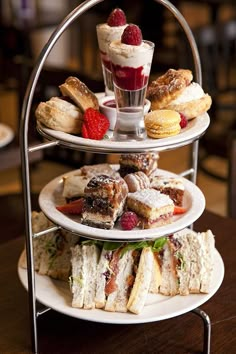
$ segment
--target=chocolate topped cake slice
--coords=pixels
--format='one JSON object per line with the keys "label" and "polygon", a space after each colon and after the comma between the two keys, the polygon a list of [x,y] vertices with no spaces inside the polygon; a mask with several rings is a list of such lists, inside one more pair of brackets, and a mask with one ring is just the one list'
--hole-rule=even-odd
{"label": "chocolate topped cake slice", "polygon": [[105,175],[99,175],[93,177],[89,182],[86,187],[84,191],[85,202],[82,214],[82,223],[86,225],[100,228],[109,229],[113,228],[116,220],[122,213],[128,192],[128,188],[126,182],[121,178],[117,179],[113,177]]}
{"label": "chocolate topped cake slice", "polygon": [[122,154],[119,161],[120,165],[120,169],[119,171],[121,176],[123,177],[127,175],[127,174],[134,173],[138,171],[142,171],[143,172],[148,176],[152,173],[157,169],[158,165],[159,154],[155,152],[150,152],[152,153],[144,153],[138,154],[140,153],[132,154]]}

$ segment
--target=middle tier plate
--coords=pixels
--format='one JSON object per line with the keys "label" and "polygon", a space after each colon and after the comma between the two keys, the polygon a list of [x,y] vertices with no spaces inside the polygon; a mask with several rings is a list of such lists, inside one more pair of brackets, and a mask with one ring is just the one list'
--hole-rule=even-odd
{"label": "middle tier plate", "polygon": [[[79,216],[64,214],[56,209],[56,206],[65,204],[65,200],[62,196],[63,186],[63,177],[75,174],[79,170],[75,170],[60,176],[54,179],[45,186],[40,193],[39,198],[39,204],[41,209],[48,218],[54,223],[69,231],[73,232],[90,239],[102,240],[125,241],[137,241],[147,239],[154,239],[171,234],[188,226],[198,219],[204,210],[205,206],[205,198],[202,192],[196,185],[185,178],[182,179],[185,187],[185,191],[183,205],[187,210],[184,214],[173,216],[170,224],[150,229],[140,229],[136,228],[131,231],[126,231],[119,229],[119,222],[114,228],[110,230],[101,229],[88,226],[81,224]],[[173,173],[164,170],[158,169],[158,173],[164,176],[177,177],[177,175]]]}

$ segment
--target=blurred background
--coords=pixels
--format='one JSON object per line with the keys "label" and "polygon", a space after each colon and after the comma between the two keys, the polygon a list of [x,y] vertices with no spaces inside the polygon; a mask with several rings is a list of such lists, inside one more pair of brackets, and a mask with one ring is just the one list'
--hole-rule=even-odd
{"label": "blurred background", "polygon": [[[206,134],[200,140],[199,170],[197,183],[205,195],[208,209],[223,215],[227,215],[227,208],[229,145],[232,131],[236,130],[236,9],[235,0],[214,0],[178,1],[172,2],[184,16],[193,32],[199,49],[202,65],[204,90],[212,96],[213,102],[210,112],[211,124]],[[94,92],[99,92],[104,90],[96,33],[96,24],[106,22],[108,15],[114,7],[121,7],[125,11],[128,23],[136,23],[141,27],[144,39],[155,41],[155,51],[151,75],[152,80],[170,68],[187,68],[194,69],[191,52],[185,35],[173,15],[163,6],[152,0],[139,1],[112,1],[102,2],[85,13],[66,30],[51,52],[46,62],[36,88],[29,129],[30,141],[41,141],[35,129],[34,109],[38,103],[58,94],[58,87],[69,75],[75,75]],[[21,182],[18,137],[21,108],[29,76],[41,50],[61,20],[81,2],[73,0],[0,0],[0,122],[9,126],[14,131],[14,139],[9,145],[0,148],[0,195],[21,193]],[[85,164],[107,161],[117,163],[118,155],[94,155],[90,153],[68,152],[58,148],[36,155],[32,162],[32,191],[36,193],[50,180],[60,174]],[[190,146],[175,150],[161,153],[159,167],[178,173],[188,167],[190,155]]]}

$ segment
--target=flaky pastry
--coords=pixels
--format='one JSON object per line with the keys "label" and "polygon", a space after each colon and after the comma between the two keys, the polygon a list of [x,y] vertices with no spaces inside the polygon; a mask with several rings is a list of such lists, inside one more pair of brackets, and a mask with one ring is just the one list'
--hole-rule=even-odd
{"label": "flaky pastry", "polygon": [[192,71],[185,69],[178,69],[180,70],[169,69],[166,73],[156,79],[156,80],[152,81],[147,90],[147,97],[151,102],[151,110],[166,108],[170,102],[178,97],[183,91],[191,82],[193,78]]}
{"label": "flaky pastry", "polygon": [[99,109],[99,105],[98,100],[96,96],[93,92],[89,90],[87,86],[77,78],[71,76],[66,79],[65,83],[59,86],[59,88],[61,92],[64,96],[69,96],[81,110],[83,112],[88,108],[93,108],[98,110]]}

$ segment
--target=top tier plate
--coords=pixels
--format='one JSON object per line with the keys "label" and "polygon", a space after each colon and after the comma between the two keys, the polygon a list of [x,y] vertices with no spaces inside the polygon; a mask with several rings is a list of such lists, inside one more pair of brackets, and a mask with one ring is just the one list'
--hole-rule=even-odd
{"label": "top tier plate", "polygon": [[112,138],[97,141],[97,140],[86,139],[78,136],[50,129],[38,123],[37,128],[41,135],[50,140],[58,140],[60,145],[84,151],[100,152],[107,153],[139,152],[151,150],[160,151],[177,148],[191,143],[201,137],[208,127],[210,122],[209,114],[205,113],[190,121],[189,120],[187,127],[181,130],[179,134],[171,137],[159,139],[154,139],[148,138],[142,141],[134,141],[120,142],[112,140]]}

